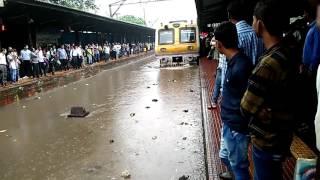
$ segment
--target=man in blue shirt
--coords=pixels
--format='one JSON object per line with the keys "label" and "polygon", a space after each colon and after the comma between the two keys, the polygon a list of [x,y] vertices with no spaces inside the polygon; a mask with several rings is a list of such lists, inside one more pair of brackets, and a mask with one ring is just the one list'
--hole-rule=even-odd
{"label": "man in blue shirt", "polygon": [[31,74],[32,69],[31,60],[31,51],[29,49],[28,45],[25,45],[24,49],[22,50],[21,50],[20,54],[20,58],[22,63],[21,66],[22,72],[22,76],[26,76],[30,77],[32,73]]}
{"label": "man in blue shirt", "polygon": [[242,117],[240,110],[240,102],[246,90],[248,79],[253,68],[252,61],[238,49],[238,37],[236,28],[234,24],[230,22],[224,22],[215,30],[216,46],[220,53],[226,56],[228,64],[228,68],[226,73],[222,98],[221,109],[221,116],[223,123],[223,141],[228,153],[228,160],[236,180],[249,180],[250,178],[248,169],[249,163],[247,155],[249,139],[247,133],[248,122]]}
{"label": "man in blue shirt", "polygon": [[64,71],[69,70],[68,61],[68,56],[66,51],[64,47],[64,45],[60,45],[62,46],[57,50],[57,55],[61,63],[62,67],[62,69],[66,70]]}
{"label": "man in blue shirt", "polygon": [[257,37],[257,36],[254,30],[245,20],[246,16],[244,4],[238,1],[233,1],[228,5],[228,9],[227,7],[229,21],[235,24],[237,30],[239,43],[238,44],[239,47],[244,54],[252,60],[252,65],[256,65],[260,56],[262,55],[264,51],[264,47],[262,39]]}

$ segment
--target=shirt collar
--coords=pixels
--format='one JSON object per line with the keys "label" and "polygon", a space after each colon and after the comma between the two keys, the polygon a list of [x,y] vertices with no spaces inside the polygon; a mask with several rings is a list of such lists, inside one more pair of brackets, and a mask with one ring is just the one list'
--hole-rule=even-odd
{"label": "shirt collar", "polygon": [[240,21],[235,24],[237,28],[238,27],[242,26],[246,26],[249,25],[245,22],[247,21],[242,20]]}
{"label": "shirt collar", "polygon": [[234,55],[229,61],[228,59],[228,66],[230,66],[234,65],[236,60],[241,54],[240,50],[239,52]]}

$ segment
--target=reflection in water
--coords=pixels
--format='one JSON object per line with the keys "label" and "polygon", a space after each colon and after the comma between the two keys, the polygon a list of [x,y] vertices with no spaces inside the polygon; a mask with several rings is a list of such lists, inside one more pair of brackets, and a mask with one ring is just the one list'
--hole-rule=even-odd
{"label": "reflection in water", "polygon": [[[101,73],[96,76],[39,95],[40,99],[36,98],[31,98],[0,108],[0,128],[8,130],[0,134],[0,179],[104,179],[121,178],[121,172],[128,170],[131,174],[131,179],[148,180],[153,179],[176,179],[183,175],[190,175],[191,179],[205,179],[204,155],[203,150],[200,101],[199,74],[197,67],[192,67],[176,69],[158,69],[159,63],[149,59]],[[92,113],[84,119],[70,118],[65,118],[72,106],[83,106]],[[152,102],[155,98],[158,102]]]}

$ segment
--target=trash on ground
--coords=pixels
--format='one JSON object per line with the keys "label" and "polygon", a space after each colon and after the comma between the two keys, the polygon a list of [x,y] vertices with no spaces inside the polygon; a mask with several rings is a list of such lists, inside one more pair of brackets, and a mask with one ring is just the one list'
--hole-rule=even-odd
{"label": "trash on ground", "polygon": [[78,106],[74,107],[71,108],[71,113],[67,116],[70,117],[84,117],[88,115],[90,113],[84,109],[86,108],[80,107],[76,107]]}
{"label": "trash on ground", "polygon": [[189,123],[183,122],[181,122],[180,125],[189,125]]}
{"label": "trash on ground", "polygon": [[127,170],[126,170],[121,173],[121,177],[125,178],[126,179],[130,178],[131,176],[130,172]]}
{"label": "trash on ground", "polygon": [[65,84],[63,87],[67,87]]}
{"label": "trash on ground", "polygon": [[0,130],[0,133],[6,132],[8,130]]}
{"label": "trash on ground", "polygon": [[187,138],[188,137],[183,137],[183,140],[186,140]]}
{"label": "trash on ground", "polygon": [[152,102],[157,102],[158,100],[157,99],[153,99]]}
{"label": "trash on ground", "polygon": [[151,86],[146,87],[149,89],[150,87]]}
{"label": "trash on ground", "polygon": [[38,98],[37,96],[37,99],[41,99],[40,95]]}
{"label": "trash on ground", "polygon": [[114,143],[114,140],[110,140],[110,142],[109,140],[110,144]]}
{"label": "trash on ground", "polygon": [[144,107],[147,109],[148,109],[151,107],[149,106]]}
{"label": "trash on ground", "polygon": [[187,113],[189,111],[187,110],[183,110],[183,112]]}
{"label": "trash on ground", "polygon": [[179,176],[179,180],[188,180],[190,176],[186,176],[184,175],[180,177]]}
{"label": "trash on ground", "polygon": [[135,115],[135,113],[131,113],[130,116],[130,117],[134,117]]}
{"label": "trash on ground", "polygon": [[22,106],[23,109],[27,108],[25,107],[27,106]]}
{"label": "trash on ground", "polygon": [[173,80],[174,83],[178,81],[174,80]]}
{"label": "trash on ground", "polygon": [[89,86],[89,84],[84,84],[87,86]]}
{"label": "trash on ground", "polygon": [[157,136],[152,137],[153,140],[156,140],[157,138]]}
{"label": "trash on ground", "polygon": [[190,89],[190,92],[194,92],[194,90]]}
{"label": "trash on ground", "polygon": [[77,90],[77,88],[73,88],[73,90]]}

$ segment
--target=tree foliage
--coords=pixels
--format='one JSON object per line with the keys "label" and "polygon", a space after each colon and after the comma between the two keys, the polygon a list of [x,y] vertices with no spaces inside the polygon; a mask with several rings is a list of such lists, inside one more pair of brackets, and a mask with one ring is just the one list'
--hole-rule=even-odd
{"label": "tree foliage", "polygon": [[95,0],[44,0],[50,3],[52,3],[60,5],[71,8],[82,10],[84,11],[89,10],[97,10],[98,8],[95,3]]}
{"label": "tree foliage", "polygon": [[141,18],[140,17],[136,17],[132,15],[124,15],[126,16],[122,16],[117,19],[119,20],[130,23],[141,25],[146,25],[145,21]]}

